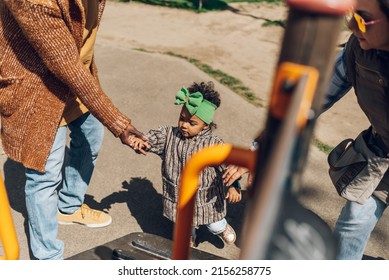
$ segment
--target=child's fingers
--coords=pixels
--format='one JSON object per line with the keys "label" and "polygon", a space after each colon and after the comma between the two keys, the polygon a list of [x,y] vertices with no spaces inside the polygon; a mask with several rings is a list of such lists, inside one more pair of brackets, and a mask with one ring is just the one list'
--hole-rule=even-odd
{"label": "child's fingers", "polygon": [[232,198],[231,196],[230,203],[233,204],[237,202],[237,200],[235,196],[234,195]]}
{"label": "child's fingers", "polygon": [[226,197],[225,197],[227,202],[229,203],[233,203],[233,195],[230,194],[230,192],[227,192]]}
{"label": "child's fingers", "polygon": [[234,203],[235,197],[234,199],[235,195],[232,193],[230,192],[232,191],[228,191],[226,195],[226,199],[228,203]]}
{"label": "child's fingers", "polygon": [[241,199],[241,193],[237,191],[236,192],[228,193],[228,199],[229,197],[228,202],[231,203],[236,203],[240,201]]}
{"label": "child's fingers", "polygon": [[135,142],[134,147],[133,147],[136,152],[141,154],[145,155],[148,153],[144,150],[147,148],[145,144],[142,140],[138,139]]}
{"label": "child's fingers", "polygon": [[135,151],[138,153],[144,154],[142,155],[147,155],[147,153],[144,149],[143,147],[140,148]]}

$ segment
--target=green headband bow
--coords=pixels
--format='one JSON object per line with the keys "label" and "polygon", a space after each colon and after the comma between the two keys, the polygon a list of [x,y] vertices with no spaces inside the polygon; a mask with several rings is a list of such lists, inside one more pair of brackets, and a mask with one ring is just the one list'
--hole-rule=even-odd
{"label": "green headband bow", "polygon": [[188,91],[185,87],[182,87],[180,91],[176,95],[176,99],[175,104],[179,105],[184,104],[188,110],[191,115],[195,115],[205,122],[207,124],[211,124],[215,111],[217,107],[216,105],[203,98],[203,96],[200,92],[190,93]]}

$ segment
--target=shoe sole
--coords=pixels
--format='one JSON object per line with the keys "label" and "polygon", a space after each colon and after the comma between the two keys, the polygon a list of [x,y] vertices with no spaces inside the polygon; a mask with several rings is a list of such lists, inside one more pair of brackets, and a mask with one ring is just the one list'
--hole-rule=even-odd
{"label": "shoe sole", "polygon": [[94,224],[87,224],[75,222],[68,222],[58,221],[58,224],[63,225],[74,225],[76,224],[86,226],[92,228],[98,228],[105,227],[111,224],[112,222],[112,217],[110,220],[104,223]]}
{"label": "shoe sole", "polygon": [[234,239],[234,240],[230,242],[226,242],[221,236],[217,236],[222,240],[220,241],[224,241],[222,242],[227,245],[231,245],[235,243],[236,239],[236,235]]}

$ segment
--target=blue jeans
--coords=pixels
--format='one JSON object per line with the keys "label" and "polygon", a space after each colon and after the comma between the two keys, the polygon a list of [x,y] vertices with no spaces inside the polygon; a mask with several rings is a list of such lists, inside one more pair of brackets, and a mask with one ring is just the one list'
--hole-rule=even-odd
{"label": "blue jeans", "polygon": [[341,212],[336,224],[334,232],[335,237],[338,239],[339,245],[339,251],[337,259],[344,260],[361,260],[366,246],[370,237],[371,233],[375,227],[378,221],[381,217],[387,205],[374,196],[371,196],[366,203],[362,205],[354,202],[347,201]]}
{"label": "blue jeans", "polygon": [[[58,208],[61,212],[68,213],[72,213],[78,209],[83,203],[85,194],[93,172],[98,153],[102,144],[104,133],[104,126],[94,117],[90,113],[86,113],[66,126],[59,127],[49,156],[46,163],[45,168],[46,172],[42,173],[26,168],[25,172],[26,176],[26,184],[25,189],[29,231],[30,235],[30,245],[33,255],[38,259],[63,259],[64,245],[62,241],[57,239],[58,227],[57,214]],[[64,165],[66,149],[67,127],[70,131],[70,144],[69,149],[66,155],[66,161]]]}
{"label": "blue jeans", "polygon": [[207,228],[212,234],[217,235],[221,233],[226,229],[227,223],[226,219],[225,218],[221,220],[210,224],[206,225]]}

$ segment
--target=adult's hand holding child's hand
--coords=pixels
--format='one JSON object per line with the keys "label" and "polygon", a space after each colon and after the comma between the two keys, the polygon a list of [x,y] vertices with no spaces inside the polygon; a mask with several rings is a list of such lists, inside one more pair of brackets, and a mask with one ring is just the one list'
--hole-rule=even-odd
{"label": "adult's hand holding child's hand", "polygon": [[138,130],[131,124],[129,125],[128,125],[125,131],[119,136],[122,143],[129,146],[135,150],[136,151],[144,155],[146,155],[147,154],[145,150],[145,149],[149,149],[151,147],[147,142],[147,138],[143,133]]}
{"label": "adult's hand holding child's hand", "polygon": [[129,139],[130,143],[130,147],[134,149],[135,151],[135,152],[144,154],[145,156],[146,154],[146,148],[147,150],[150,146],[149,144],[141,139],[134,136],[130,136]]}

